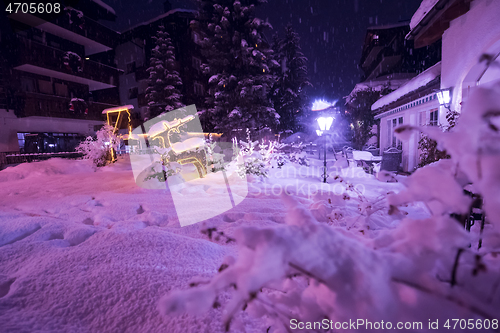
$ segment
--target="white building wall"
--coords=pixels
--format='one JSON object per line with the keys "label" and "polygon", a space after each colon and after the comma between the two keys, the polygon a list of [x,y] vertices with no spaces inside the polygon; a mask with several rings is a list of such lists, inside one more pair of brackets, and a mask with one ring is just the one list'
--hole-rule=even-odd
{"label": "white building wall", "polygon": [[[500,51],[500,0],[472,0],[470,11],[454,20],[450,24],[450,28],[444,32],[442,40],[442,67],[441,88],[453,88],[453,98],[451,110],[461,110],[461,104],[463,97],[464,91],[467,92],[467,87],[463,87],[463,83],[467,75],[474,67],[478,65],[479,58],[483,53],[496,54]],[[440,119],[444,119],[447,110],[441,107]]]}
{"label": "white building wall", "polygon": [[[403,124],[420,125],[420,115],[423,111],[425,118],[422,123],[427,124],[429,121],[429,115],[431,110],[439,109],[439,103],[435,96],[435,94],[433,93],[406,104],[400,106],[394,109],[388,111],[378,116],[377,119],[380,119],[380,143],[381,153],[392,145],[392,132],[390,133],[387,125],[387,121],[403,117]],[[418,143],[420,136],[416,132],[411,135],[410,139],[406,141],[402,141],[402,162],[404,171],[413,171],[419,163],[419,156]],[[441,122],[442,118],[440,116],[439,121]]]}

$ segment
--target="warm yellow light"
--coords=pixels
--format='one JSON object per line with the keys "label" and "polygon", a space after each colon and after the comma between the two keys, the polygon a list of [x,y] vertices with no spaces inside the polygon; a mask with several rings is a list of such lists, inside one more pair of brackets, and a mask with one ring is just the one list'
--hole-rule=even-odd
{"label": "warm yellow light", "polygon": [[255,43],[255,47],[258,47],[257,43],[256,45]]}
{"label": "warm yellow light", "polygon": [[263,72],[265,72],[265,69],[263,69]]}

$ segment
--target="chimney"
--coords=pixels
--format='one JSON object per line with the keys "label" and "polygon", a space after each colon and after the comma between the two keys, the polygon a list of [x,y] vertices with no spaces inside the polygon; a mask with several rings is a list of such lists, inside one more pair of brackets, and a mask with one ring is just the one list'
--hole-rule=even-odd
{"label": "chimney", "polygon": [[166,13],[172,9],[172,6],[169,0],[165,0],[163,4],[164,4],[164,13]]}

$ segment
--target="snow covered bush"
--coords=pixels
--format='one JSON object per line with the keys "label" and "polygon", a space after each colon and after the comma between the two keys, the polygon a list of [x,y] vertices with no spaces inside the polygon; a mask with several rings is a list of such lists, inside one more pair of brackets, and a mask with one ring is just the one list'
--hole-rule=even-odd
{"label": "snow covered bush", "polygon": [[238,165],[238,172],[242,179],[246,175],[253,175],[261,177],[267,177],[270,168],[281,168],[290,161],[289,156],[286,155],[283,150],[287,145],[274,141],[269,141],[269,143],[254,141],[251,140],[249,131],[247,128],[247,142],[239,140],[240,146],[238,150],[239,154],[237,161]]}
{"label": "snow covered bush", "polygon": [[216,172],[225,170],[224,154],[221,151],[221,147],[216,143],[210,137],[206,144],[207,156],[207,164],[208,170],[212,172]]}
{"label": "snow covered bush", "polygon": [[[437,150],[437,142],[423,133],[418,143],[418,148],[421,152],[419,157],[420,161],[418,167],[422,167],[429,164],[437,161],[441,159],[449,158],[445,151]],[[458,112],[452,111],[448,111],[446,117],[449,125],[445,127],[440,127],[447,131],[454,127],[459,116]]]}
{"label": "snow covered bush", "polygon": [[144,180],[156,179],[161,182],[167,181],[168,177],[171,177],[181,172],[182,167],[179,163],[170,161],[170,155],[172,151],[172,147],[162,148],[158,147],[154,147],[154,153],[161,156],[159,161],[155,161],[151,167],[149,171],[149,175]]}
{"label": "snow covered bush", "polygon": [[[228,257],[222,262],[218,274],[209,281],[203,281],[186,290],[173,292],[160,301],[159,308],[163,314],[200,313],[224,304],[223,323],[226,330],[242,328],[240,311],[265,320],[268,332],[290,332],[294,322],[309,322],[304,331],[339,330],[336,324],[356,321],[355,330],[377,331],[385,323],[385,330],[394,329],[399,322],[421,323],[414,330],[426,330],[432,322],[439,321],[439,328],[454,324],[449,318],[472,318],[475,325],[484,323],[495,329],[499,328],[498,309],[500,305],[499,275],[500,229],[500,95],[500,84],[488,89],[478,89],[470,98],[456,127],[447,133],[438,128],[401,126],[395,130],[403,140],[414,129],[422,130],[450,154],[451,159],[443,160],[420,169],[409,177],[400,179],[406,188],[398,192],[369,201],[350,184],[337,177],[350,191],[348,196],[329,198],[318,195],[318,200],[308,208],[290,194],[281,196],[289,211],[285,223],[262,227],[250,226],[239,229],[234,236],[238,249],[238,258]],[[483,198],[483,209],[486,215],[483,245],[479,251],[473,233],[467,233],[455,217],[470,212],[472,201],[463,191],[465,185]],[[405,211],[416,202],[423,202],[431,213],[419,219],[406,217]],[[331,209],[330,218],[342,223],[324,223],[318,211],[328,205]],[[255,152],[255,142],[243,146],[252,157]],[[353,215],[348,208],[354,198],[358,213]],[[310,323],[320,323],[319,327]]]}
{"label": "snow covered bush", "polygon": [[259,141],[255,141],[247,140],[250,142],[239,141],[240,147],[239,155],[237,159],[238,174],[242,178],[246,177],[246,175],[254,175],[260,177],[267,177],[269,168],[266,158],[263,154],[266,154],[266,152],[262,151],[263,155],[259,150],[255,150],[258,145]]}
{"label": "snow covered bush", "polygon": [[115,134],[112,126],[106,124],[100,130],[96,132],[96,138],[89,136],[76,147],[76,151],[83,154],[84,159],[91,159],[96,167],[100,167],[104,166],[109,163],[112,159],[112,149],[116,149],[118,147],[119,141]]}
{"label": "snow covered bush", "polygon": [[308,166],[309,164],[308,158],[306,150],[306,146],[301,142],[300,142],[296,144],[292,144],[293,151],[289,154],[289,161],[293,163],[296,163],[303,166]]}

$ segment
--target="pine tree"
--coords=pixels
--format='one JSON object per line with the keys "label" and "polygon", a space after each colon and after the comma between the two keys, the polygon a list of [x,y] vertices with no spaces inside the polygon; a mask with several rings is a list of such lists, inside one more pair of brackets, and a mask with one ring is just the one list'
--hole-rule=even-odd
{"label": "pine tree", "polygon": [[374,134],[372,134],[372,127],[376,123],[370,106],[377,101],[383,94],[379,91],[369,88],[368,89],[362,90],[352,93],[347,103],[347,110],[346,119],[350,122],[352,131],[352,144],[355,149],[361,150],[363,147]]}
{"label": "pine tree", "polygon": [[164,26],[160,26],[156,36],[153,37],[156,47],[152,50],[152,54],[150,60],[150,66],[147,70],[149,73],[149,85],[146,91],[149,109],[149,120],[167,111],[177,109],[183,106],[181,102],[182,96],[178,88],[182,85],[182,81],[177,70],[175,68],[175,51],[168,33],[164,31]]}
{"label": "pine tree", "polygon": [[305,91],[306,86],[311,86],[308,80],[307,63],[307,59],[301,51],[300,44],[300,39],[297,33],[293,29],[290,23],[285,28],[285,37],[281,39],[276,35],[273,36],[273,47],[275,54],[275,58],[282,67],[276,71],[277,80],[273,87],[272,94],[272,99],[276,110],[280,116],[280,131],[296,131],[300,130],[301,119],[304,115],[308,104],[308,100]]}
{"label": "pine tree", "polygon": [[255,5],[266,2],[264,0],[198,0],[199,14],[196,25],[203,34],[202,49],[207,62],[201,66],[209,78],[209,93],[207,99],[207,110],[201,113],[201,120],[212,130],[219,131],[230,137],[249,127],[252,131],[259,131],[267,128],[274,129],[279,123],[279,116],[272,106],[268,96],[275,79],[271,71],[279,65],[272,57],[273,52],[266,43],[263,34],[264,29],[271,28],[270,24],[255,17]]}

